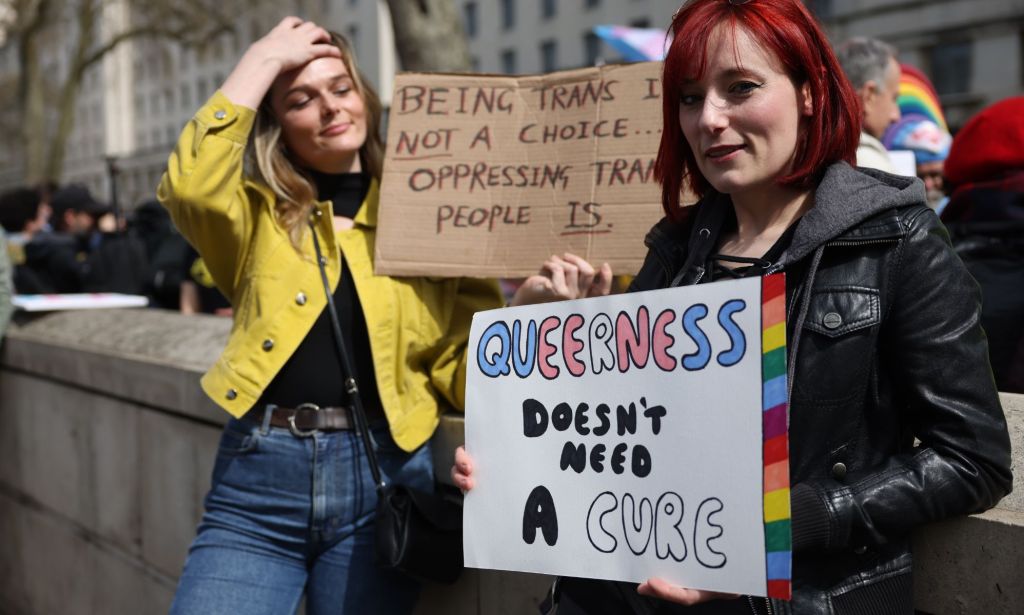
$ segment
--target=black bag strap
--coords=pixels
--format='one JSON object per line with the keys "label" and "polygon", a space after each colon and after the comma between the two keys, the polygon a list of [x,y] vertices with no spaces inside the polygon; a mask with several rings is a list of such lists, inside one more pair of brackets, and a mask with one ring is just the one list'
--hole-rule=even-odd
{"label": "black bag strap", "polygon": [[372,475],[379,493],[386,487],[379,466],[373,441],[370,434],[368,422],[362,403],[358,387],[344,342],[336,309],[325,267],[328,260],[323,255],[314,224],[311,221],[310,225],[318,265],[327,301],[327,309],[330,316],[336,347],[344,376],[344,388],[350,397],[357,429],[364,444]]}

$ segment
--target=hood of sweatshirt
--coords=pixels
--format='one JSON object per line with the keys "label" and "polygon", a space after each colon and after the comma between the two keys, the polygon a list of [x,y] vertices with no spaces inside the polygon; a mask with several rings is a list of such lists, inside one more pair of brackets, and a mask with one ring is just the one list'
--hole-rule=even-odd
{"label": "hood of sweatshirt", "polygon": [[[814,204],[804,215],[787,249],[775,265],[784,268],[807,257],[824,244],[834,240],[872,238],[896,236],[903,232],[896,217],[887,218],[882,213],[906,206],[925,203],[925,190],[920,179],[895,175],[872,169],[854,168],[842,161],[827,168],[814,193]],[[674,222],[665,217],[648,234],[644,242],[662,263],[674,286],[683,283],[693,283],[701,274],[691,274],[703,264],[717,242],[726,217],[726,207],[733,207],[729,196],[710,190],[692,212],[692,225],[685,221]],[[880,218],[877,224],[859,225],[875,217]]]}
{"label": "hood of sweatshirt", "polygon": [[910,205],[926,203],[923,183],[920,179],[896,175],[868,168],[854,168],[843,162],[830,165],[814,193],[814,204],[804,215],[796,230],[789,247],[779,261],[784,265],[799,261],[824,243],[838,238],[857,225],[886,211]]}

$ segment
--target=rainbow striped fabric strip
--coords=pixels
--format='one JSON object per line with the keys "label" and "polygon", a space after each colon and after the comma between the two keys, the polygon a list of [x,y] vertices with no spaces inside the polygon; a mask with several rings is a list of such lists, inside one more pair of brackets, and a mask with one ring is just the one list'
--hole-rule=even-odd
{"label": "rainbow striped fabric strip", "polygon": [[950,132],[937,94],[932,84],[926,75],[915,67],[905,64],[901,64],[901,74],[898,93],[898,104],[902,115],[918,114],[924,116],[935,123],[945,132]]}
{"label": "rainbow striped fabric strip", "polygon": [[769,598],[791,599],[791,526],[788,433],[788,408],[787,397],[785,308],[786,294],[784,273],[762,277],[762,354],[763,410],[763,503],[764,511],[767,585]]}

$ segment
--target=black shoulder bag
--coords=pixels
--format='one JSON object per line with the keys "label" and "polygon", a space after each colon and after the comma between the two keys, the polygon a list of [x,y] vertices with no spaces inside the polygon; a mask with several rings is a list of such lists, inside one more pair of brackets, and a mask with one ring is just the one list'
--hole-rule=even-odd
{"label": "black shoulder bag", "polygon": [[343,372],[345,390],[350,395],[356,426],[363,443],[378,495],[375,528],[377,564],[384,568],[395,569],[421,580],[445,583],[454,583],[463,569],[462,506],[437,494],[420,491],[402,485],[385,483],[382,476],[358,388],[342,336],[338,317],[325,268],[327,260],[322,254],[315,227],[310,223],[319,268],[325,292],[336,345]]}

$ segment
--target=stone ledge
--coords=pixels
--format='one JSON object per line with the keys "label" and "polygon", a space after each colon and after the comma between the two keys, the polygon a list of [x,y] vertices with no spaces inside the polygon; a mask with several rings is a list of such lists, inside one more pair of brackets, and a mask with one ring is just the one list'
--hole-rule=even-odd
{"label": "stone ledge", "polygon": [[978,515],[935,523],[919,529],[914,535],[914,561],[915,607],[919,610],[937,615],[951,614],[1004,613],[1018,612],[1024,601],[1024,577],[1020,574],[1024,567],[1024,513],[997,508]]}
{"label": "stone ledge", "polygon": [[7,368],[124,400],[222,425],[228,416],[202,393],[198,378],[215,360],[226,341],[232,322],[227,319],[203,315],[187,316],[164,310],[141,309],[59,312],[30,317],[25,323],[8,329],[0,356],[0,364]]}

